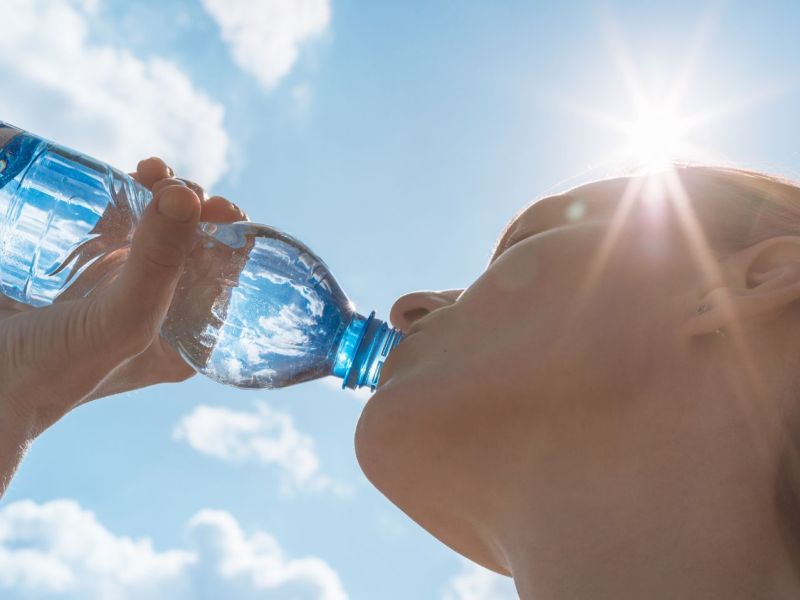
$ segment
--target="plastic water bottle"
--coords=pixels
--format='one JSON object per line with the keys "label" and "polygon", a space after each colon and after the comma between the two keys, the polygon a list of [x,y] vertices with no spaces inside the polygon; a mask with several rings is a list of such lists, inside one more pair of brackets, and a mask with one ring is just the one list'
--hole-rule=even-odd
{"label": "plastic water bottle", "polygon": [[[219,382],[243,388],[277,388],[330,375],[343,378],[343,387],[377,386],[384,359],[401,340],[403,335],[375,317],[359,315],[323,262],[301,242],[273,228],[248,222],[224,224],[201,223],[162,329],[162,335],[194,369]],[[111,281],[125,259],[137,222],[151,197],[150,191],[125,174],[101,162],[0,122],[0,293],[16,301],[41,308],[60,299],[84,297]]]}

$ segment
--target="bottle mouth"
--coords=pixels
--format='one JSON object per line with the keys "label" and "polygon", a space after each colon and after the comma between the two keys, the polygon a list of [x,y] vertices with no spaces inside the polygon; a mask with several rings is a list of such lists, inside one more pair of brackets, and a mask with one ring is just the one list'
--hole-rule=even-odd
{"label": "bottle mouth", "polygon": [[343,379],[342,388],[354,389],[369,386],[374,392],[378,384],[383,364],[390,353],[402,340],[404,336],[401,332],[389,327],[385,322],[375,318],[374,310],[367,318],[356,314],[346,329],[337,348],[332,374]]}

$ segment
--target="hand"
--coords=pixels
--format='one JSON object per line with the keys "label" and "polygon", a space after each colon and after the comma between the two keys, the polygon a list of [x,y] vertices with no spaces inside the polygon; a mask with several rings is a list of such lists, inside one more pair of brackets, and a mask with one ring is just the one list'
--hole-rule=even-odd
{"label": "hand", "polygon": [[140,162],[134,177],[153,191],[155,197],[145,211],[135,233],[128,258],[113,283],[86,298],[59,301],[48,307],[34,308],[0,297],[0,475],[0,496],[4,491],[25,449],[36,436],[76,406],[93,399],[158,383],[183,381],[195,373],[160,336],[159,331],[183,268],[198,221],[227,222],[246,219],[246,215],[226,199],[217,196],[201,201],[205,196],[202,188],[170,177],[171,171],[160,159],[152,158]]}

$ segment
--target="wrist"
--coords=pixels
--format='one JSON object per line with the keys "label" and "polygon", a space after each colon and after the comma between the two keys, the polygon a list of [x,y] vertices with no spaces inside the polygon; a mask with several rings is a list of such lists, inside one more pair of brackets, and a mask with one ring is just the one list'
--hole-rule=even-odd
{"label": "wrist", "polygon": [[4,448],[11,444],[19,444],[29,442],[35,435],[37,420],[28,403],[10,397],[3,393],[0,397],[0,443]]}
{"label": "wrist", "polygon": [[11,439],[23,443],[30,442],[73,408],[78,403],[69,401],[71,395],[67,394],[63,395],[55,394],[43,388],[30,389],[24,396],[0,395],[0,417],[3,421],[0,431]]}

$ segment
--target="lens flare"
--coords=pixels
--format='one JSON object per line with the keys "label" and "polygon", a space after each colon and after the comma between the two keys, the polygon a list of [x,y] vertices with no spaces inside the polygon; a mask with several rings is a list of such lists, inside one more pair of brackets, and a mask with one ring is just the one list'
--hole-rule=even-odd
{"label": "lens flare", "polygon": [[683,119],[673,110],[667,107],[649,105],[641,108],[636,116],[626,127],[625,134],[627,141],[621,153],[624,159],[639,165],[642,170],[649,171],[663,170],[681,158],[691,153],[687,139],[688,132],[687,121]]}
{"label": "lens flare", "polygon": [[[627,178],[610,224],[598,244],[584,280],[575,295],[572,311],[577,319],[591,304],[595,293],[607,269],[626,223],[638,209],[648,210],[655,214],[671,215],[704,281],[722,281],[722,268],[695,209],[698,198],[693,198],[682,180],[678,163],[729,163],[724,156],[708,149],[708,140],[713,138],[713,127],[737,125],[732,118],[752,107],[781,95],[786,89],[785,84],[750,84],[745,96],[733,89],[721,101],[699,105],[688,101],[687,92],[700,92],[696,74],[701,49],[705,47],[715,26],[715,15],[712,11],[700,24],[691,44],[687,44],[687,54],[673,77],[664,79],[664,85],[650,86],[632,59],[634,54],[626,49],[620,31],[615,27],[608,27],[608,49],[621,77],[616,86],[624,91],[624,98],[615,97],[610,111],[596,104],[584,104],[569,96],[554,95],[560,107],[590,123],[618,136],[604,153],[590,161],[591,168],[580,176],[585,178],[594,170]],[[735,354],[736,367],[750,398],[761,398],[764,381],[741,327],[730,325],[729,342]],[[769,447],[761,427],[766,421],[761,407],[742,398],[738,405],[751,427],[753,447],[767,453]],[[732,305],[723,308],[732,312]]]}

